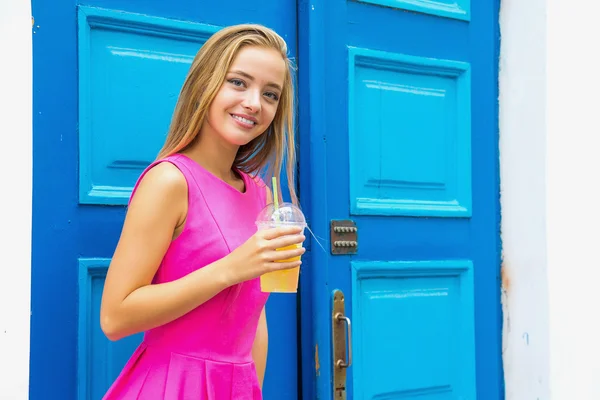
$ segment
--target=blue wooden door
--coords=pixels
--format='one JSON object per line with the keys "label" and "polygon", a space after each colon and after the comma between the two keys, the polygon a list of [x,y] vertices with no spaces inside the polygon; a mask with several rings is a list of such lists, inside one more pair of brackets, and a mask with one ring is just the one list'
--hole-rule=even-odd
{"label": "blue wooden door", "polygon": [[[432,399],[492,400],[502,398],[499,285],[499,199],[497,114],[498,2],[461,0],[365,0],[359,1],[324,0],[307,3],[299,12],[301,26],[308,27],[300,36],[300,87],[311,87],[301,95],[301,136],[304,140],[301,155],[301,190],[314,232],[326,245],[325,252],[312,240],[310,269],[303,276],[303,328],[304,342],[313,344],[304,351],[305,399]],[[334,321],[334,296],[344,300],[344,313],[351,321],[352,366],[338,369],[334,362],[348,363],[349,349],[338,353],[332,342],[347,343],[344,319]],[[336,224],[357,228],[357,235],[345,228],[336,232]],[[341,327],[341,337],[333,337],[333,325]],[[346,383],[339,383],[339,372],[347,373]]]}
{"label": "blue wooden door", "polygon": [[[125,206],[134,183],[143,169],[154,159],[164,140],[180,87],[195,54],[207,37],[220,27],[243,22],[257,22],[272,27],[286,39],[293,57],[296,53],[296,0],[265,0],[259,4],[238,0],[223,2],[189,0],[165,1],[90,0],[85,2],[33,0],[34,33],[34,140],[33,241],[30,399],[35,400],[100,399],[140,341],[140,334],[111,344],[99,328],[99,306],[105,274],[118,239],[125,212]],[[264,391],[266,399],[296,399],[298,390],[296,297],[292,295],[273,295],[266,306],[270,329],[270,354]]]}

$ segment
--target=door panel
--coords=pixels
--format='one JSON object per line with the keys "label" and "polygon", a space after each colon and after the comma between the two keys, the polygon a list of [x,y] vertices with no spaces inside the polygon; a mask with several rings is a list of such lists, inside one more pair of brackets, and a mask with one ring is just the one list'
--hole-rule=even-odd
{"label": "door panel", "polygon": [[[332,255],[329,242],[325,253],[312,243],[310,276],[302,282],[310,286],[311,301],[302,303],[312,311],[313,348],[304,357],[304,373],[316,377],[314,390],[319,399],[333,398],[334,364],[332,349],[332,307],[334,291],[341,290],[345,295],[346,313],[352,322],[354,364],[348,370],[345,394],[349,399],[398,398],[449,399],[501,399],[499,273],[497,110],[497,2],[443,2],[388,0],[343,1],[314,1],[300,13],[301,25],[304,18],[309,32],[300,35],[300,56],[308,58],[308,68],[300,74],[301,82],[311,82],[300,127],[310,135],[309,158],[302,147],[301,171],[311,182],[302,181],[315,236],[331,240],[330,220],[353,220],[358,228],[357,253],[352,255]],[[339,390],[334,398],[344,398]]]}
{"label": "door panel", "polygon": [[460,260],[446,261],[360,261],[352,262],[352,307],[354,327],[355,362],[354,367],[354,398],[374,398],[381,395],[417,397],[427,399],[456,398],[475,399],[474,341],[473,334],[473,281],[472,266],[469,261]]}
{"label": "door panel", "polygon": [[468,63],[464,63],[349,47],[348,135],[349,149],[351,214],[358,215],[440,216],[471,216],[470,147],[470,68]]}
{"label": "door panel", "polygon": [[[99,308],[104,278],[120,233],[130,192],[140,173],[155,157],[163,143],[178,94],[194,55],[208,36],[222,26],[245,22],[257,22],[272,27],[286,39],[292,58],[296,53],[296,1],[270,0],[258,7],[239,0],[221,4],[188,0],[175,2],[151,1],[97,0],[83,4],[33,0],[33,12],[37,28],[34,36],[34,159],[31,354],[30,399],[100,399],[140,341],[141,333],[114,343],[105,338],[99,327]],[[266,399],[296,399],[298,394],[296,296],[274,294],[267,304],[270,333],[269,358],[264,393]]]}
{"label": "door panel", "polygon": [[79,89],[80,204],[127,205],[133,185],[143,169],[156,158],[156,149],[164,140],[183,80],[199,47],[217,28],[213,26],[84,6],[78,8]]}

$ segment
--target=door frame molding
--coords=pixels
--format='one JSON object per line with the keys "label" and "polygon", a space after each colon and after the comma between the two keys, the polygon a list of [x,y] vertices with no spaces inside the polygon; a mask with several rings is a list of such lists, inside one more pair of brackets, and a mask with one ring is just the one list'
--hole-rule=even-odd
{"label": "door frame molding", "polygon": [[[327,188],[326,179],[326,143],[324,134],[326,119],[325,98],[321,92],[310,88],[325,88],[326,68],[324,62],[327,42],[325,14],[326,0],[314,0],[310,2],[298,1],[298,24],[298,79],[299,145],[299,171],[300,201],[306,211],[308,223],[315,236],[321,238],[329,238],[329,217],[327,208],[318,206],[326,202]],[[301,394],[299,398],[306,400],[327,398],[331,388],[331,373],[328,359],[331,352],[331,342],[329,325],[330,317],[330,295],[327,283],[328,267],[328,256],[309,234],[307,248],[308,260],[301,275],[300,298]]]}

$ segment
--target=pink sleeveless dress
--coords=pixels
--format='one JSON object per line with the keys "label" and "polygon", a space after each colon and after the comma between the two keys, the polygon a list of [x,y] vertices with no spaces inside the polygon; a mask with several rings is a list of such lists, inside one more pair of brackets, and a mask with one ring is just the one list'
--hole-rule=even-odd
{"label": "pink sleeveless dress", "polygon": [[[194,310],[176,320],[146,332],[143,340],[105,396],[103,400],[258,400],[262,397],[251,352],[260,314],[269,295],[261,292],[258,278],[227,288]],[[210,173],[188,157],[177,154],[151,164],[142,175],[159,162],[171,162],[182,172],[188,184],[188,214],[183,232],[171,243],[154,278],[154,284],[176,280],[225,256],[242,244],[256,232],[255,217],[266,203],[265,186],[242,172],[246,190],[242,193]]]}

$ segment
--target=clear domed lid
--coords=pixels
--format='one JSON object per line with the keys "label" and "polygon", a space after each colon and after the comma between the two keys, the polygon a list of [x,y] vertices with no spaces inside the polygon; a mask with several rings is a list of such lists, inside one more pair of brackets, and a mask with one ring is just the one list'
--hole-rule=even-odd
{"label": "clear domed lid", "polygon": [[301,225],[306,227],[306,222],[304,214],[298,207],[291,203],[285,202],[280,204],[277,210],[274,204],[269,204],[264,208],[260,212],[256,219],[256,224],[259,225],[265,224],[272,225]]}

